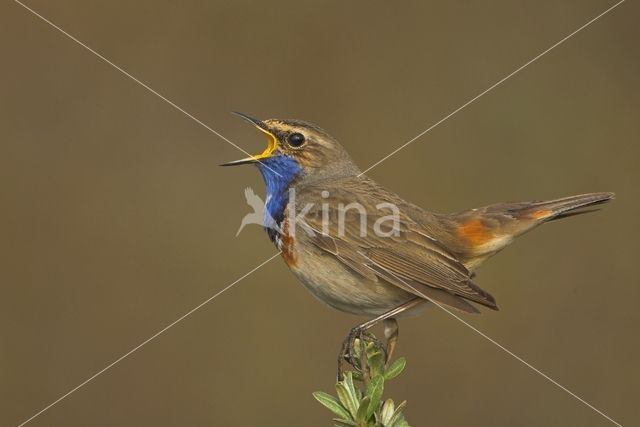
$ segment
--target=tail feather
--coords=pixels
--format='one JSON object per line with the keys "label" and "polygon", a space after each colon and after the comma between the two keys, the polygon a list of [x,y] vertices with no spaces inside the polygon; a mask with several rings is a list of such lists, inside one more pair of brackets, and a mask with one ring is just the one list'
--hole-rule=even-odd
{"label": "tail feather", "polygon": [[593,212],[598,209],[585,209],[608,202],[615,197],[615,194],[610,192],[602,192],[600,193],[592,193],[573,196],[547,201],[531,203],[522,213],[529,218],[545,221],[555,220],[585,213]]}
{"label": "tail feather", "polygon": [[473,270],[489,257],[496,253],[512,242],[514,238],[546,222],[594,211],[593,207],[606,202],[614,198],[614,193],[603,193],[584,194],[546,201],[510,203],[500,203],[455,214],[447,218],[452,229],[452,239],[448,240],[448,245],[461,260],[469,270]]}

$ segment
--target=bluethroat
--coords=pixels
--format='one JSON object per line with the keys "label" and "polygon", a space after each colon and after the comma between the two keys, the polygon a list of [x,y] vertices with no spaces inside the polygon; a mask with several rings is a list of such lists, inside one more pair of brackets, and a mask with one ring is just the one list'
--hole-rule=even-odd
{"label": "bluethroat", "polygon": [[404,315],[415,315],[432,303],[469,313],[478,313],[475,303],[497,311],[496,300],[474,282],[474,271],[487,259],[508,245],[518,236],[543,223],[591,211],[590,207],[612,200],[615,194],[606,192],[584,194],[546,201],[500,203],[451,214],[432,213],[410,203],[363,175],[342,146],[321,128],[303,121],[271,119],[262,121],[237,113],[268,136],[268,146],[262,153],[248,158],[223,164],[227,166],[256,164],[266,184],[266,203],[264,211],[264,226],[271,240],[281,252],[282,258],[303,285],[317,298],[335,309],[371,318],[350,331],[343,343],[338,359],[339,377],[344,359],[356,367],[354,340],[376,340],[366,330],[383,321],[387,348],[376,341],[389,359],[397,343],[398,327],[395,318]]}

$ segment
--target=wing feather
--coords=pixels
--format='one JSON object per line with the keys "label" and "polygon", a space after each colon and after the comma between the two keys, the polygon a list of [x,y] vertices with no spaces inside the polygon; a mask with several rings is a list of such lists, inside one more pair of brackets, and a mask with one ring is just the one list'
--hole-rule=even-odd
{"label": "wing feather", "polygon": [[[418,212],[419,208],[411,205],[405,210],[400,199],[394,200],[400,209],[400,221],[398,233],[390,236],[382,236],[374,230],[373,224],[389,212],[381,212],[375,209],[380,200],[380,191],[358,191],[354,201],[353,190],[342,186],[333,192],[324,207],[309,211],[304,220],[311,233],[304,237],[327,253],[334,256],[352,270],[371,280],[383,280],[418,296],[436,301],[466,312],[478,312],[465,299],[497,310],[496,302],[493,297],[474,283],[468,270],[457,257],[430,235],[427,229],[409,215]],[[340,212],[335,208],[340,204],[344,205],[355,201],[366,208],[366,229],[361,230],[360,212],[354,209]],[[323,218],[329,218],[330,222],[323,227]],[[382,192],[383,201],[388,193]],[[337,227],[340,221],[343,227]]]}

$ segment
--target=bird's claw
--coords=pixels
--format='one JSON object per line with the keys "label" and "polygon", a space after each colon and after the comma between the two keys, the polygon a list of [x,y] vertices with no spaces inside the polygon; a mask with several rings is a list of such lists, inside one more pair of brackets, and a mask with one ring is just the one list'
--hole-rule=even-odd
{"label": "bird's claw", "polygon": [[[386,361],[387,355],[387,350],[383,344],[372,334],[360,327],[352,328],[343,343],[338,358],[338,380],[342,380],[342,365],[344,360],[356,370],[356,372],[363,373],[363,368],[365,364],[368,343],[372,343],[374,347],[382,352]],[[357,345],[362,346],[358,352]]]}

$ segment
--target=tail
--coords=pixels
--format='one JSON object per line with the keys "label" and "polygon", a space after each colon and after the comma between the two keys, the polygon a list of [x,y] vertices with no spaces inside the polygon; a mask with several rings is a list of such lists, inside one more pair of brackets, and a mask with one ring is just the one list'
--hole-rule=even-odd
{"label": "tail", "polygon": [[471,270],[475,268],[486,259],[499,251],[512,242],[514,238],[546,222],[593,211],[592,207],[605,203],[614,198],[614,193],[603,192],[572,196],[554,200],[544,201],[496,204],[455,214],[446,218],[447,223],[452,228],[451,239],[448,243],[450,248],[459,256],[467,268]]}
{"label": "tail", "polygon": [[545,222],[596,211],[592,207],[608,202],[614,198],[616,194],[609,192],[603,192],[599,193],[592,193],[577,195],[549,201],[527,203],[525,206],[519,206],[515,208],[513,213],[515,217],[526,218]]}

